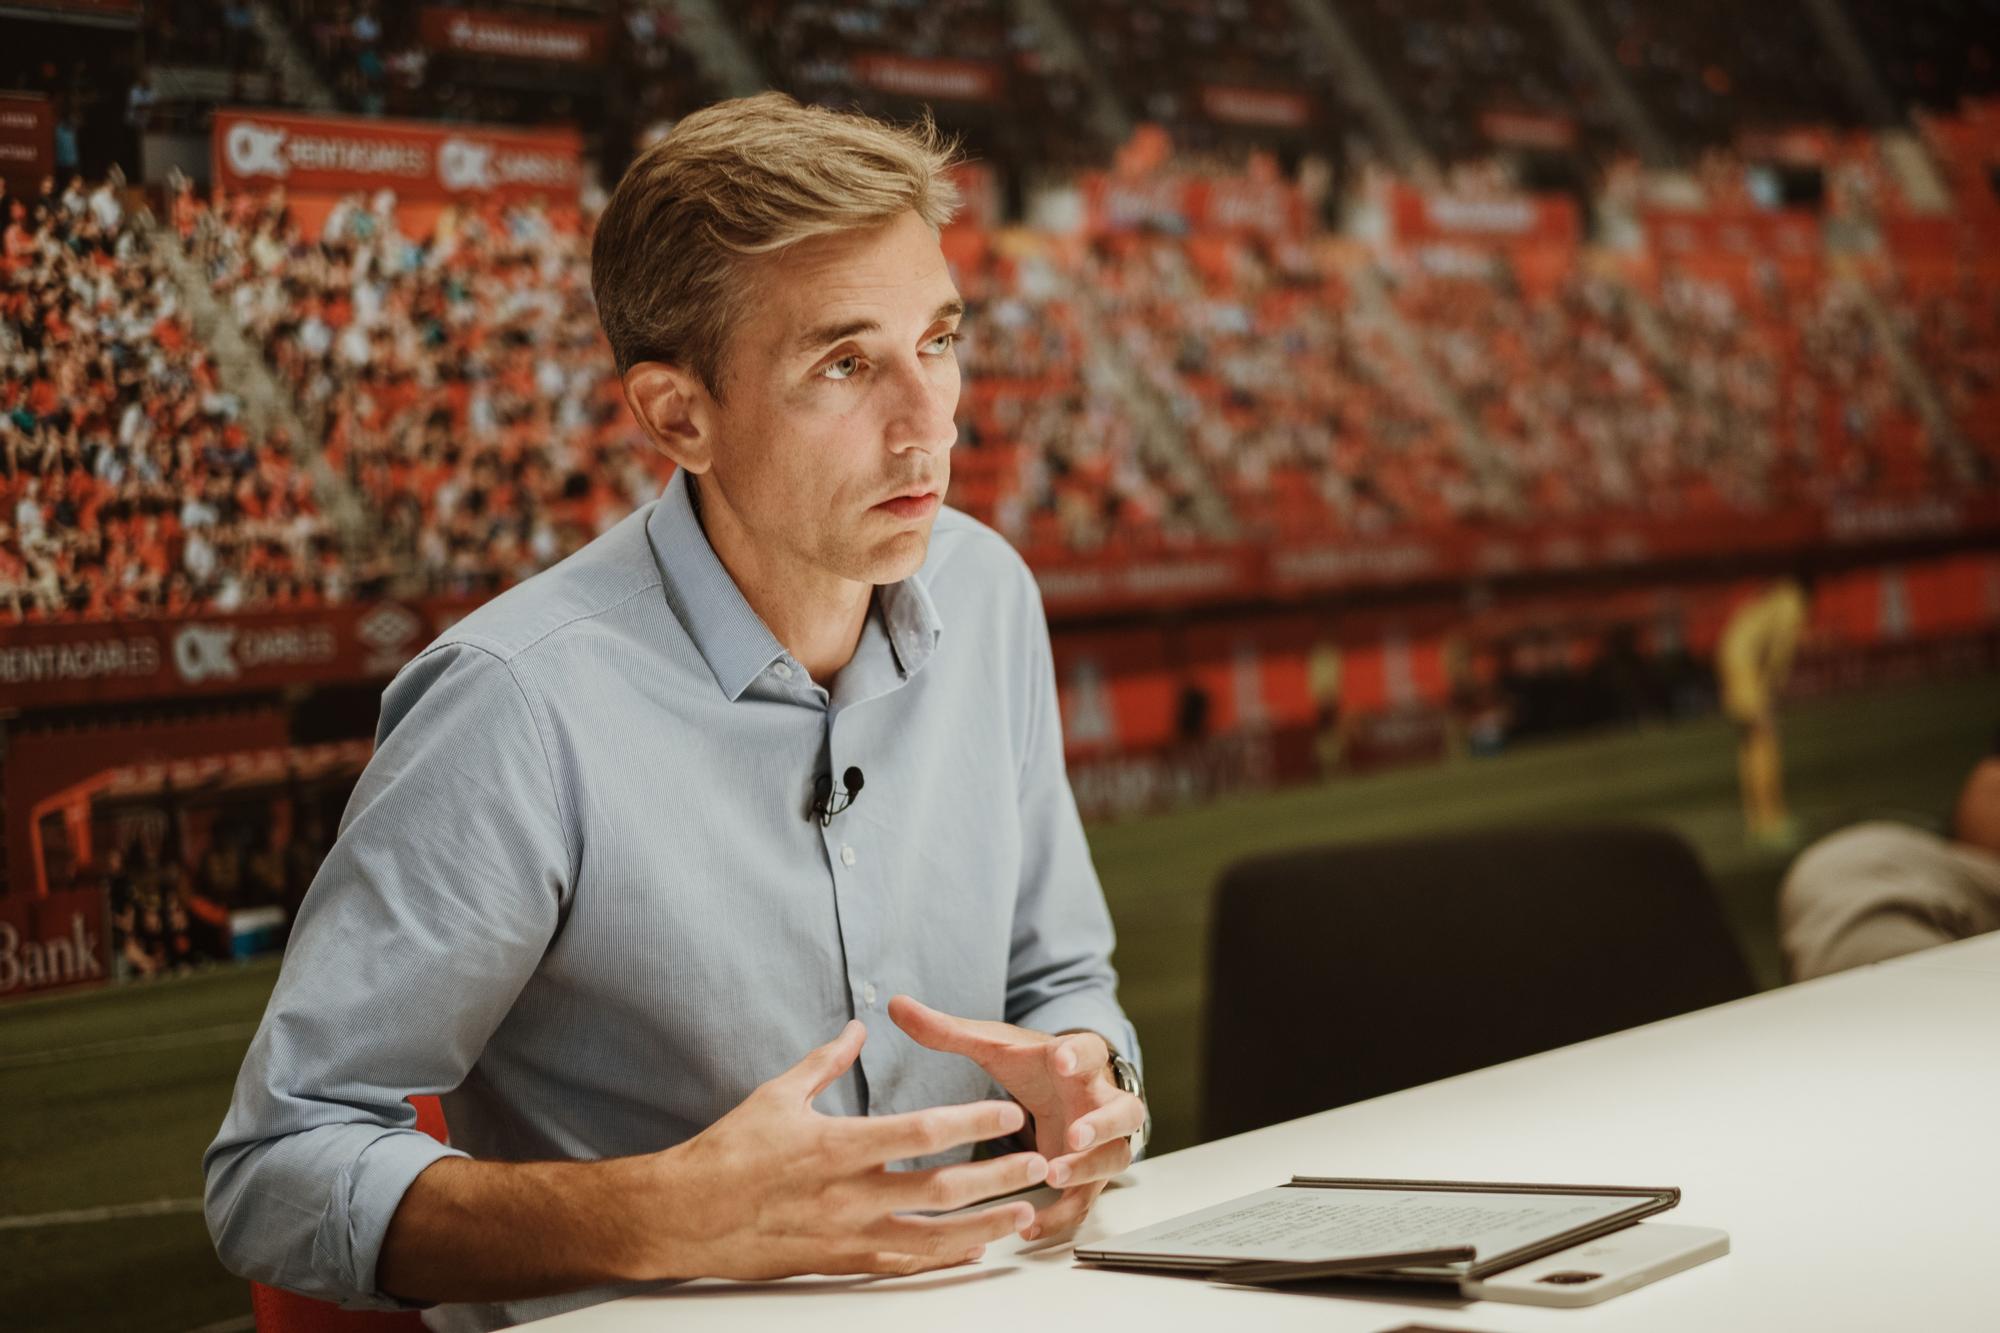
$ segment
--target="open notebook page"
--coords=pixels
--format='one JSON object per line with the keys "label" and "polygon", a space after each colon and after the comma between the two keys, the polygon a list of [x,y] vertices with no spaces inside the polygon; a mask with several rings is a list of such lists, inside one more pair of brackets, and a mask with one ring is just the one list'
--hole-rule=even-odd
{"label": "open notebook page", "polygon": [[1634,1207],[1632,1196],[1558,1195],[1276,1187],[1078,1249],[1080,1259],[1123,1257],[1222,1261],[1322,1260],[1472,1245],[1481,1258],[1507,1253]]}

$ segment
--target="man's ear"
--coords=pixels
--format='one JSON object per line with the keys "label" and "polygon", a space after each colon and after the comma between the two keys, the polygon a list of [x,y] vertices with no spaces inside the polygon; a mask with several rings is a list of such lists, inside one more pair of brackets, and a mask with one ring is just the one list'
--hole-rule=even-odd
{"label": "man's ear", "polygon": [[658,361],[637,362],[622,376],[622,390],[629,409],[654,445],[690,474],[704,474],[712,463],[714,400],[699,377],[678,366]]}

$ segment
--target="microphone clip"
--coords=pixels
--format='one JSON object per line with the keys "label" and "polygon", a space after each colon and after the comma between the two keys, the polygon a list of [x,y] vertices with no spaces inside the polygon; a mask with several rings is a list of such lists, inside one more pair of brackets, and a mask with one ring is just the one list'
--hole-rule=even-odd
{"label": "microphone clip", "polygon": [[807,815],[808,820],[817,819],[822,828],[829,826],[833,817],[851,807],[864,786],[864,773],[858,766],[849,766],[842,776],[844,789],[835,788],[832,773],[823,773],[814,779],[814,799]]}

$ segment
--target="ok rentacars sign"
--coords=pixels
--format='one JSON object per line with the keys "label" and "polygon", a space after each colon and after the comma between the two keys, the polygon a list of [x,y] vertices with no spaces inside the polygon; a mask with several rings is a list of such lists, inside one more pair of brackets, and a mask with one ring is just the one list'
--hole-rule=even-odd
{"label": "ok rentacars sign", "polygon": [[1146,1107],[1137,1096],[1118,1087],[1109,1065],[1109,1046],[1097,1033],[1044,1034],[1001,1022],[965,1019],[936,1011],[903,994],[890,1000],[889,1016],[913,1039],[927,1048],[972,1059],[1032,1117],[1037,1151],[1048,1160],[1047,1184],[1064,1189],[1057,1201],[1040,1211],[1020,1234],[1030,1240],[1080,1224],[1105,1183],[1132,1163],[1129,1136],[1143,1128]]}

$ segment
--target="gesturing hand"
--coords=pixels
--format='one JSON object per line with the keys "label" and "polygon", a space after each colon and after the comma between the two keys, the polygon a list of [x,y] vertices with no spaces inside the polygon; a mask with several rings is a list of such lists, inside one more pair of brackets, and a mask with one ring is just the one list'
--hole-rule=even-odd
{"label": "gesturing hand", "polygon": [[1033,1208],[1019,1201],[941,1218],[906,1215],[912,1212],[949,1210],[1043,1182],[1049,1163],[1032,1151],[985,1161],[914,1171],[888,1171],[885,1164],[1013,1134],[1024,1125],[1022,1109],[1009,1102],[991,1101],[875,1117],[826,1117],[810,1104],[854,1063],[866,1038],[865,1025],[851,1021],[836,1038],[754,1091],[745,1101],[694,1138],[660,1154],[657,1228],[660,1250],[647,1275],[770,1278],[799,1274],[912,1273],[978,1259],[985,1244],[1032,1224]]}
{"label": "gesturing hand", "polygon": [[1109,1049],[1101,1036],[1086,1032],[1052,1036],[1001,1022],[965,1019],[936,1011],[903,994],[890,999],[891,1018],[922,1046],[972,1059],[1033,1116],[1037,1148],[1048,1160],[1047,1184],[1065,1188],[1056,1202],[1041,1210],[1022,1234],[1025,1240],[1073,1227],[1082,1221],[1106,1182],[1131,1164],[1129,1136],[1143,1127],[1146,1109],[1138,1097],[1118,1087],[1109,1067]]}

